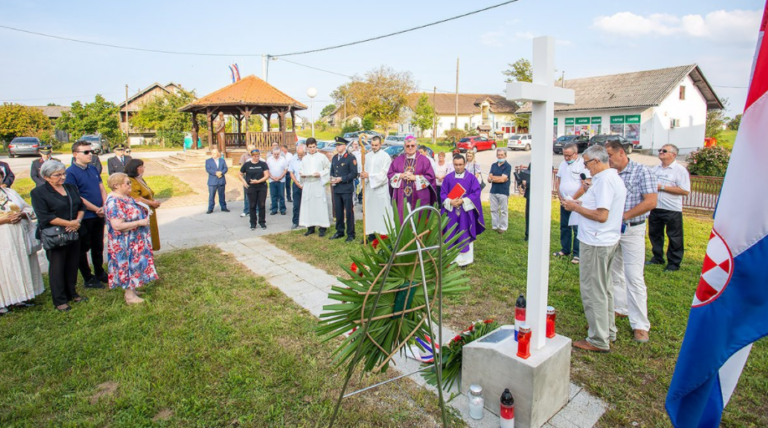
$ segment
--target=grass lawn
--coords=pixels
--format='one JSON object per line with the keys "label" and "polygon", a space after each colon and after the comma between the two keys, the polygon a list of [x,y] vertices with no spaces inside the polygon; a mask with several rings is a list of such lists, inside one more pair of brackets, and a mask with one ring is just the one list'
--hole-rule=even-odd
{"label": "grass lawn", "polygon": [[[328,128],[324,131],[323,131],[316,127],[315,132],[315,138],[318,140],[322,140],[333,141],[336,136],[342,136],[340,129],[336,128]],[[311,128],[305,128],[307,129],[297,131],[297,135],[301,138],[307,138],[312,137],[312,132]]]}
{"label": "grass lawn", "polygon": [[[122,291],[88,290],[89,302],[75,305],[70,313],[58,313],[52,309],[49,292],[37,298],[35,307],[15,310],[0,318],[0,427],[191,427],[303,427],[327,425],[343,380],[342,370],[330,366],[333,343],[321,343],[314,331],[316,319],[217,248],[204,247],[162,254],[156,259],[161,280],[147,288],[145,305],[126,307]],[[433,394],[406,380],[346,399],[337,426],[435,426],[440,415]],[[384,379],[385,375],[353,377],[354,388]]]}
{"label": "grass lawn", "polygon": [[729,149],[733,149],[733,145],[738,131],[732,130],[726,130],[721,132],[720,136],[717,139],[717,145],[728,148]]}
{"label": "grass lawn", "polygon": [[[632,332],[627,318],[617,320],[619,337],[610,354],[589,354],[575,349],[572,354],[572,379],[613,406],[601,419],[600,426],[607,427],[629,426],[659,427],[670,426],[664,407],[664,402],[684,334],[693,294],[697,285],[712,223],[711,219],[685,216],[685,258],[679,272],[663,273],[663,266],[650,266],[644,271],[649,295],[649,315],[652,325],[650,344],[638,344],[632,340]],[[455,297],[446,303],[445,315],[448,326],[461,331],[473,320],[491,318],[510,324],[514,322],[514,301],[526,288],[527,244],[524,240],[524,198],[512,197],[510,201],[510,229],[505,235],[499,235],[490,231],[490,217],[487,204],[485,222],[489,229],[475,245],[475,263],[468,268],[474,291]],[[724,413],[723,427],[749,427],[768,426],[768,343],[765,339],[755,344],[736,391]],[[550,269],[549,301],[558,311],[558,332],[577,341],[586,336],[586,324],[579,292],[578,268],[564,260],[553,260]],[[349,255],[359,250],[357,245],[313,237],[303,238],[302,230],[264,237],[279,247],[289,251],[297,257],[336,275],[345,274],[339,265],[349,266]],[[553,203],[551,246],[552,252],[559,250],[559,207]],[[357,236],[362,237],[362,222],[358,222]],[[648,260],[650,257],[650,244],[646,243]]]}
{"label": "grass lawn", "polygon": [[[175,197],[188,195],[194,193],[189,185],[181,181],[178,177],[169,175],[160,175],[158,176],[146,176],[145,180],[150,188],[155,192],[155,197],[162,200]],[[13,187],[28,203],[31,203],[30,196],[30,192],[35,188],[35,184],[31,178],[22,178],[15,180]],[[110,190],[107,184],[108,175],[102,173],[102,179],[108,194]]]}

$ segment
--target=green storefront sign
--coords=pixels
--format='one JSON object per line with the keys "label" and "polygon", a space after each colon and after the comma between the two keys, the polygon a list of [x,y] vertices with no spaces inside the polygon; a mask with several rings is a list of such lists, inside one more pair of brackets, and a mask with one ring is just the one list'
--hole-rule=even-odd
{"label": "green storefront sign", "polygon": [[623,124],[625,121],[625,117],[623,116],[611,116],[610,119],[610,123],[613,124]]}
{"label": "green storefront sign", "polygon": [[587,118],[577,118],[575,119],[575,123],[578,125],[586,125],[590,124],[590,118],[586,117]]}
{"label": "green storefront sign", "polygon": [[565,125],[574,125],[574,118],[566,118],[565,121]]}
{"label": "green storefront sign", "polygon": [[591,123],[594,124],[601,124],[602,122],[602,117],[592,117],[591,119]]}
{"label": "green storefront sign", "polygon": [[558,118],[554,118],[554,126],[557,126],[558,124]]}
{"label": "green storefront sign", "polygon": [[641,123],[640,115],[627,115],[626,117],[625,115],[626,123],[629,124],[637,124]]}

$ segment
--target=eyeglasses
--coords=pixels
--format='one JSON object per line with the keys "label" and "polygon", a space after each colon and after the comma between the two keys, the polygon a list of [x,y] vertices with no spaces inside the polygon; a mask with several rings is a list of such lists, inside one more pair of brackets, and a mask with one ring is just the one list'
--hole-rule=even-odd
{"label": "eyeglasses", "polygon": [[88,150],[84,151],[79,151],[76,153],[81,153],[87,155],[91,154],[94,152],[91,150]]}
{"label": "eyeglasses", "polygon": [[49,177],[54,178],[61,178],[66,177],[67,174],[65,173],[56,173],[58,174],[53,174]]}
{"label": "eyeglasses", "polygon": [[415,145],[405,145],[405,147],[410,148],[414,148],[417,146]]}
{"label": "eyeglasses", "polygon": [[584,161],[584,165],[586,166],[587,165],[591,162],[596,161],[596,159],[589,159],[591,160]]}
{"label": "eyeglasses", "polygon": [[659,153],[661,154],[666,153],[670,153],[671,151],[664,149],[659,149],[658,152]]}

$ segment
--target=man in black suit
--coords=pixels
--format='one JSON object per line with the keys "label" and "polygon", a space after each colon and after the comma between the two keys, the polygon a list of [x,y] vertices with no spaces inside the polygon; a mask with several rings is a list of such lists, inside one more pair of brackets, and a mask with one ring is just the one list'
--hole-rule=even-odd
{"label": "man in black suit", "polygon": [[59,159],[51,158],[51,151],[50,146],[46,148],[41,148],[39,151],[41,157],[33,161],[31,165],[30,176],[35,183],[37,187],[44,185],[46,182],[40,174],[40,168],[42,167],[43,163],[51,159],[59,161]]}
{"label": "man in black suit", "polygon": [[121,145],[114,149],[115,156],[109,159],[107,163],[108,173],[111,177],[111,175],[118,172],[123,173],[125,172],[125,167],[130,160],[132,160],[132,157],[125,154],[125,147]]}
{"label": "man in black suit", "polygon": [[15,180],[15,176],[11,170],[9,165],[7,163],[0,161],[0,187],[6,188],[10,188]]}
{"label": "man in black suit", "polygon": [[353,208],[354,181],[358,176],[358,167],[356,157],[346,152],[346,143],[341,139],[336,142],[337,154],[333,156],[331,163],[331,181],[334,204],[334,208],[336,220],[336,233],[329,239],[337,239],[343,237],[345,232],[345,219],[346,221],[346,231],[347,237],[346,242],[353,242],[355,239],[355,228]]}

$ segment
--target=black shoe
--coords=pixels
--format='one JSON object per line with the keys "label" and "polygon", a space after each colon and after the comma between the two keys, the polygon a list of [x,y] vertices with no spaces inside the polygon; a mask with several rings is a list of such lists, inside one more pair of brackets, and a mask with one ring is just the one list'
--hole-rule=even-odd
{"label": "black shoe", "polygon": [[251,225],[250,230],[256,230],[256,226],[252,226]]}
{"label": "black shoe", "polygon": [[270,215],[276,215],[277,213],[277,211],[273,212],[270,212]]}
{"label": "black shoe", "polygon": [[288,199],[287,202],[292,203],[293,203],[293,200],[292,199]]}
{"label": "black shoe", "polygon": [[320,230],[319,234],[319,238],[320,236],[321,238],[325,236],[326,232],[326,230]]}
{"label": "black shoe", "polygon": [[[308,236],[315,233],[315,229],[311,227],[310,227],[304,235],[304,236]],[[322,234],[319,236],[323,236]]]}
{"label": "black shoe", "polygon": [[266,230],[264,229],[268,229],[267,228],[266,224],[262,224],[261,226],[260,224],[261,229]]}
{"label": "black shoe", "polygon": [[679,266],[677,266],[667,265],[664,270],[666,272],[670,272],[677,271],[680,269]]}
{"label": "black shoe", "polygon": [[645,263],[646,266],[655,265],[659,265],[663,264],[663,262],[655,260],[656,259],[652,259],[646,262]]}
{"label": "black shoe", "polygon": [[283,215],[286,215],[286,212],[282,212],[279,214]]}
{"label": "black shoe", "polygon": [[330,237],[330,240],[333,240],[338,239],[344,237],[344,235],[337,232],[334,235]]}
{"label": "black shoe", "polygon": [[205,213],[207,214],[211,214],[213,211],[214,210],[209,210]]}
{"label": "black shoe", "polygon": [[99,281],[103,283],[107,283],[109,282],[107,273],[105,272],[104,272],[101,274],[96,276],[96,277]]}
{"label": "black shoe", "polygon": [[344,241],[347,242],[353,242],[355,241],[355,237],[353,236],[348,236],[346,240]]}
{"label": "black shoe", "polygon": [[230,210],[226,208],[222,208],[221,211],[224,212],[230,212]]}
{"label": "black shoe", "polygon": [[57,311],[62,312],[70,311],[71,309],[71,308],[68,304],[66,307],[61,309],[57,307],[56,308]]}
{"label": "black shoe", "polygon": [[85,282],[85,288],[89,288],[102,289],[106,287],[95,277],[93,277],[86,281]]}

